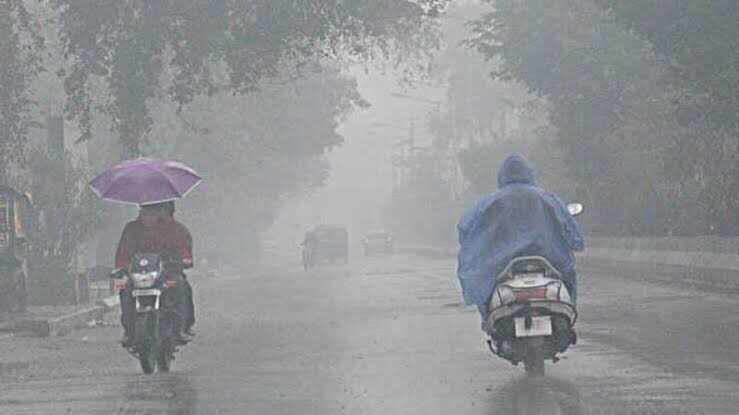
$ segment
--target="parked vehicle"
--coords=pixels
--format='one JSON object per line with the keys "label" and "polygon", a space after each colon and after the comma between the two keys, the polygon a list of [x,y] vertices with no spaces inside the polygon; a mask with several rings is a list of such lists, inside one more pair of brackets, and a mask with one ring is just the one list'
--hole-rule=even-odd
{"label": "parked vehicle", "polygon": [[26,311],[28,299],[28,267],[29,233],[31,224],[32,208],[30,196],[22,194],[10,187],[0,186],[0,312]]}
{"label": "parked vehicle", "polygon": [[177,258],[153,254],[136,254],[129,269],[116,270],[111,277],[118,279],[125,288],[130,291],[135,300],[136,317],[133,345],[127,350],[138,359],[144,374],[152,374],[156,368],[161,372],[168,372],[177,350],[176,337],[178,328],[177,321],[179,308],[178,301],[177,286],[182,283],[181,272],[181,262]]}
{"label": "parked vehicle", "polygon": [[346,227],[342,225],[320,225],[308,232],[307,232],[303,243],[302,258],[303,265],[306,270],[313,268],[319,265],[323,262],[331,262],[342,261],[347,264],[349,251],[348,244],[348,233]]}
{"label": "parked vehicle", "polygon": [[[492,352],[516,365],[523,361],[527,373],[545,374],[545,360],[559,361],[557,355],[564,352],[578,340],[573,326],[577,318],[577,312],[560,272],[545,258],[537,256],[515,257],[497,277],[496,287],[488,304],[489,314],[486,321],[487,326],[492,329],[492,339],[487,341]],[[574,204],[567,207],[574,216],[582,212],[582,205]]]}
{"label": "parked vehicle", "polygon": [[395,243],[391,234],[386,231],[374,231],[367,234],[363,240],[363,247],[365,256],[378,255],[392,255],[395,251]]}

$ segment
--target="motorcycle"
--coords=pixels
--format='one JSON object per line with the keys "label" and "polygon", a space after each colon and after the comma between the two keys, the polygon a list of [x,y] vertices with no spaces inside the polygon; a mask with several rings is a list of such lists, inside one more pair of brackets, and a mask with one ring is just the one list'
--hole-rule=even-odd
{"label": "motorcycle", "polygon": [[161,372],[168,372],[177,350],[177,333],[181,307],[176,289],[181,282],[181,262],[174,258],[153,254],[136,254],[129,269],[120,269],[113,272],[112,277],[117,280],[116,286],[120,289],[130,290],[135,302],[135,319],[134,340],[128,350],[139,361],[144,374],[152,374],[156,368]]}
{"label": "motorcycle", "polygon": [[[516,365],[523,361],[526,373],[541,375],[545,373],[545,360],[552,360],[555,364],[559,359],[557,355],[564,352],[578,341],[574,327],[577,317],[577,312],[561,274],[546,258],[536,256],[514,258],[497,277],[496,288],[488,304],[489,313],[485,323],[491,336],[487,343],[492,353]],[[584,211],[581,204],[570,204],[567,209],[575,217]]]}

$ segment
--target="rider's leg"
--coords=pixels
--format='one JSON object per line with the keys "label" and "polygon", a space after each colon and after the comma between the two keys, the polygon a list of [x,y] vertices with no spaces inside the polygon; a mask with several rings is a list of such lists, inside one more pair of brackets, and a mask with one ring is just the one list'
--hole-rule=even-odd
{"label": "rider's leg", "polygon": [[569,292],[573,305],[577,305],[577,287],[576,274],[573,270],[573,272],[563,275],[563,281]]}
{"label": "rider's leg", "polygon": [[489,311],[487,305],[477,305],[481,318],[481,329],[485,332],[489,334],[490,334],[491,331],[487,321],[487,319],[489,315]]}
{"label": "rider's leg", "polygon": [[135,300],[128,289],[124,289],[119,292],[121,315],[121,323],[124,330],[124,342],[129,342],[133,339],[135,327]]}
{"label": "rider's leg", "polygon": [[185,281],[180,272],[170,272],[166,277],[168,282],[174,283],[170,288],[165,291],[162,299],[163,303],[172,314],[170,314],[173,318],[172,322],[174,334],[179,344],[186,344],[187,340],[182,337],[181,334],[184,328],[186,318],[185,295]]}
{"label": "rider's leg", "polygon": [[184,329],[186,333],[190,333],[192,328],[195,323],[195,312],[194,307],[193,292],[192,287],[187,278],[183,276],[184,282],[184,290],[183,290],[185,314],[184,325]]}

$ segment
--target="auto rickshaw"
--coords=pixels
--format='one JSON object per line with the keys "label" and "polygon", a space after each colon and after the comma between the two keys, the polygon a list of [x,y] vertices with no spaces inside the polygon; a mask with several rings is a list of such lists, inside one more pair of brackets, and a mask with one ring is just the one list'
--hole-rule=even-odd
{"label": "auto rickshaw", "polygon": [[30,196],[22,194],[8,186],[0,186],[0,312],[21,312],[26,310],[28,295],[27,285],[28,281],[28,259],[30,223],[32,208]]}
{"label": "auto rickshaw", "polygon": [[320,225],[307,233],[303,245],[303,266],[307,270],[316,266],[322,262],[336,262],[338,259],[348,264],[348,233],[346,227],[339,225]]}

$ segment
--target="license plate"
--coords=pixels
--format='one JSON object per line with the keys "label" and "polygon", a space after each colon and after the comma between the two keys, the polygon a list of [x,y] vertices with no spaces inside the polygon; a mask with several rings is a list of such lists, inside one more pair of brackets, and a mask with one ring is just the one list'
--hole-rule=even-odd
{"label": "license plate", "polygon": [[537,316],[532,318],[532,323],[529,329],[526,328],[524,317],[516,318],[514,320],[516,337],[523,337],[546,336],[552,335],[552,325],[550,316]]}
{"label": "license plate", "polygon": [[161,295],[161,290],[157,289],[142,289],[140,290],[133,290],[132,295],[133,297],[150,296],[157,296]]}

